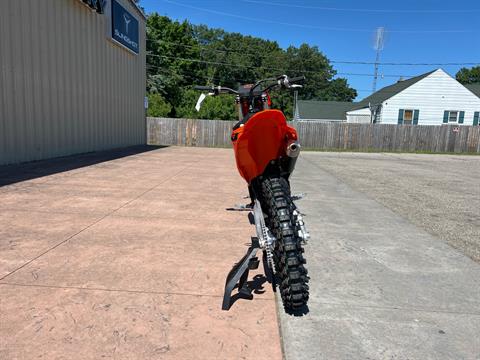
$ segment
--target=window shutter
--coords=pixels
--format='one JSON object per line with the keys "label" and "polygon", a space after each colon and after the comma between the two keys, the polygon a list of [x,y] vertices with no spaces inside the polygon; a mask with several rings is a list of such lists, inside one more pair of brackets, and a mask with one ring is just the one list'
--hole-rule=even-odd
{"label": "window shutter", "polygon": [[448,124],[449,115],[449,111],[444,111],[443,123]]}
{"label": "window shutter", "polygon": [[404,109],[403,111],[403,109],[399,109],[398,120],[398,124],[403,124]]}
{"label": "window shutter", "polygon": [[464,122],[465,111],[460,111],[458,123],[461,124],[465,123]]}
{"label": "window shutter", "polygon": [[418,125],[419,115],[419,110],[414,110],[413,126],[414,125]]}
{"label": "window shutter", "polygon": [[473,126],[475,126],[479,125],[479,122],[480,112],[476,112],[474,113]]}

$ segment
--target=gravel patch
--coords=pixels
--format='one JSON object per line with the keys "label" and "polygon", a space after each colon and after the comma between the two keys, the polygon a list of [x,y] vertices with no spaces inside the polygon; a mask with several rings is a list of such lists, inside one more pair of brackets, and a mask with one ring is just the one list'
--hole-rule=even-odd
{"label": "gravel patch", "polygon": [[474,260],[480,263],[480,156],[433,155],[419,154],[363,153],[333,153],[303,152],[302,157],[313,166],[317,166],[387,207],[416,225],[435,235]]}

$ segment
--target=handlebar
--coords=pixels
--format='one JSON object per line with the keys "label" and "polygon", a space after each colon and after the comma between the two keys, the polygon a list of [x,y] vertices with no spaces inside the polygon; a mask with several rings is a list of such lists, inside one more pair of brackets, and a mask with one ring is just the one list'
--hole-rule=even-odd
{"label": "handlebar", "polygon": [[[254,91],[257,87],[263,83],[268,82],[274,81],[275,83],[271,85],[264,89],[264,91],[268,91],[278,86],[282,88],[292,88],[292,85],[299,85],[305,82],[305,76],[301,76],[290,78],[285,75],[283,75],[275,78],[269,78],[261,80],[255,83],[250,89],[250,96],[252,96]],[[227,87],[215,86],[194,86],[194,90],[204,91],[208,91],[212,95],[218,95],[222,93],[238,94],[239,92]]]}
{"label": "handlebar", "polygon": [[290,84],[295,83],[304,83],[306,79],[305,76],[299,76],[297,77],[289,78],[289,82]]}
{"label": "handlebar", "polygon": [[[301,87],[300,83],[301,84],[303,84],[305,80],[305,76],[302,76],[290,78],[286,75],[283,75],[279,77],[274,80],[277,82],[267,87],[265,90],[268,91],[278,86],[289,89],[293,87]],[[265,79],[267,80],[262,80],[258,82],[257,82],[256,86],[263,82],[271,80],[272,79]]]}
{"label": "handlebar", "polygon": [[194,86],[194,89],[197,90],[203,91],[207,91],[211,93],[211,95],[218,95],[222,93],[237,94],[239,92],[227,87],[215,86],[211,85],[213,86]]}

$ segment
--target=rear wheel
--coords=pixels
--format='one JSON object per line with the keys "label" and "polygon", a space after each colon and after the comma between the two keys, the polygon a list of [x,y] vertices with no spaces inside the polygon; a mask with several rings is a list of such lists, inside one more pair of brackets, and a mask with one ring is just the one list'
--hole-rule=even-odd
{"label": "rear wheel", "polygon": [[295,310],[304,307],[307,303],[309,297],[308,284],[309,279],[306,268],[303,266],[306,262],[302,254],[304,250],[299,236],[294,213],[295,206],[291,198],[289,183],[283,178],[266,178],[262,184],[262,190],[264,209],[267,214],[266,224],[276,239],[274,254],[274,258],[279,287],[283,303],[286,310]]}

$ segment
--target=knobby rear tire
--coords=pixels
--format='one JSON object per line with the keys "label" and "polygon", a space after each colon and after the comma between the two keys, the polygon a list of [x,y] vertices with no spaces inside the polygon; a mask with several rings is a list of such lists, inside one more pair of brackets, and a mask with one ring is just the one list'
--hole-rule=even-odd
{"label": "knobby rear tire", "polygon": [[267,213],[266,224],[277,240],[274,252],[274,260],[276,269],[277,281],[284,307],[287,311],[292,310],[296,310],[305,307],[308,301],[309,293],[307,269],[303,266],[306,262],[302,254],[304,251],[301,240],[298,235],[298,231],[294,214],[295,206],[291,198],[289,183],[283,178],[266,178],[262,184],[262,191],[264,210]]}

